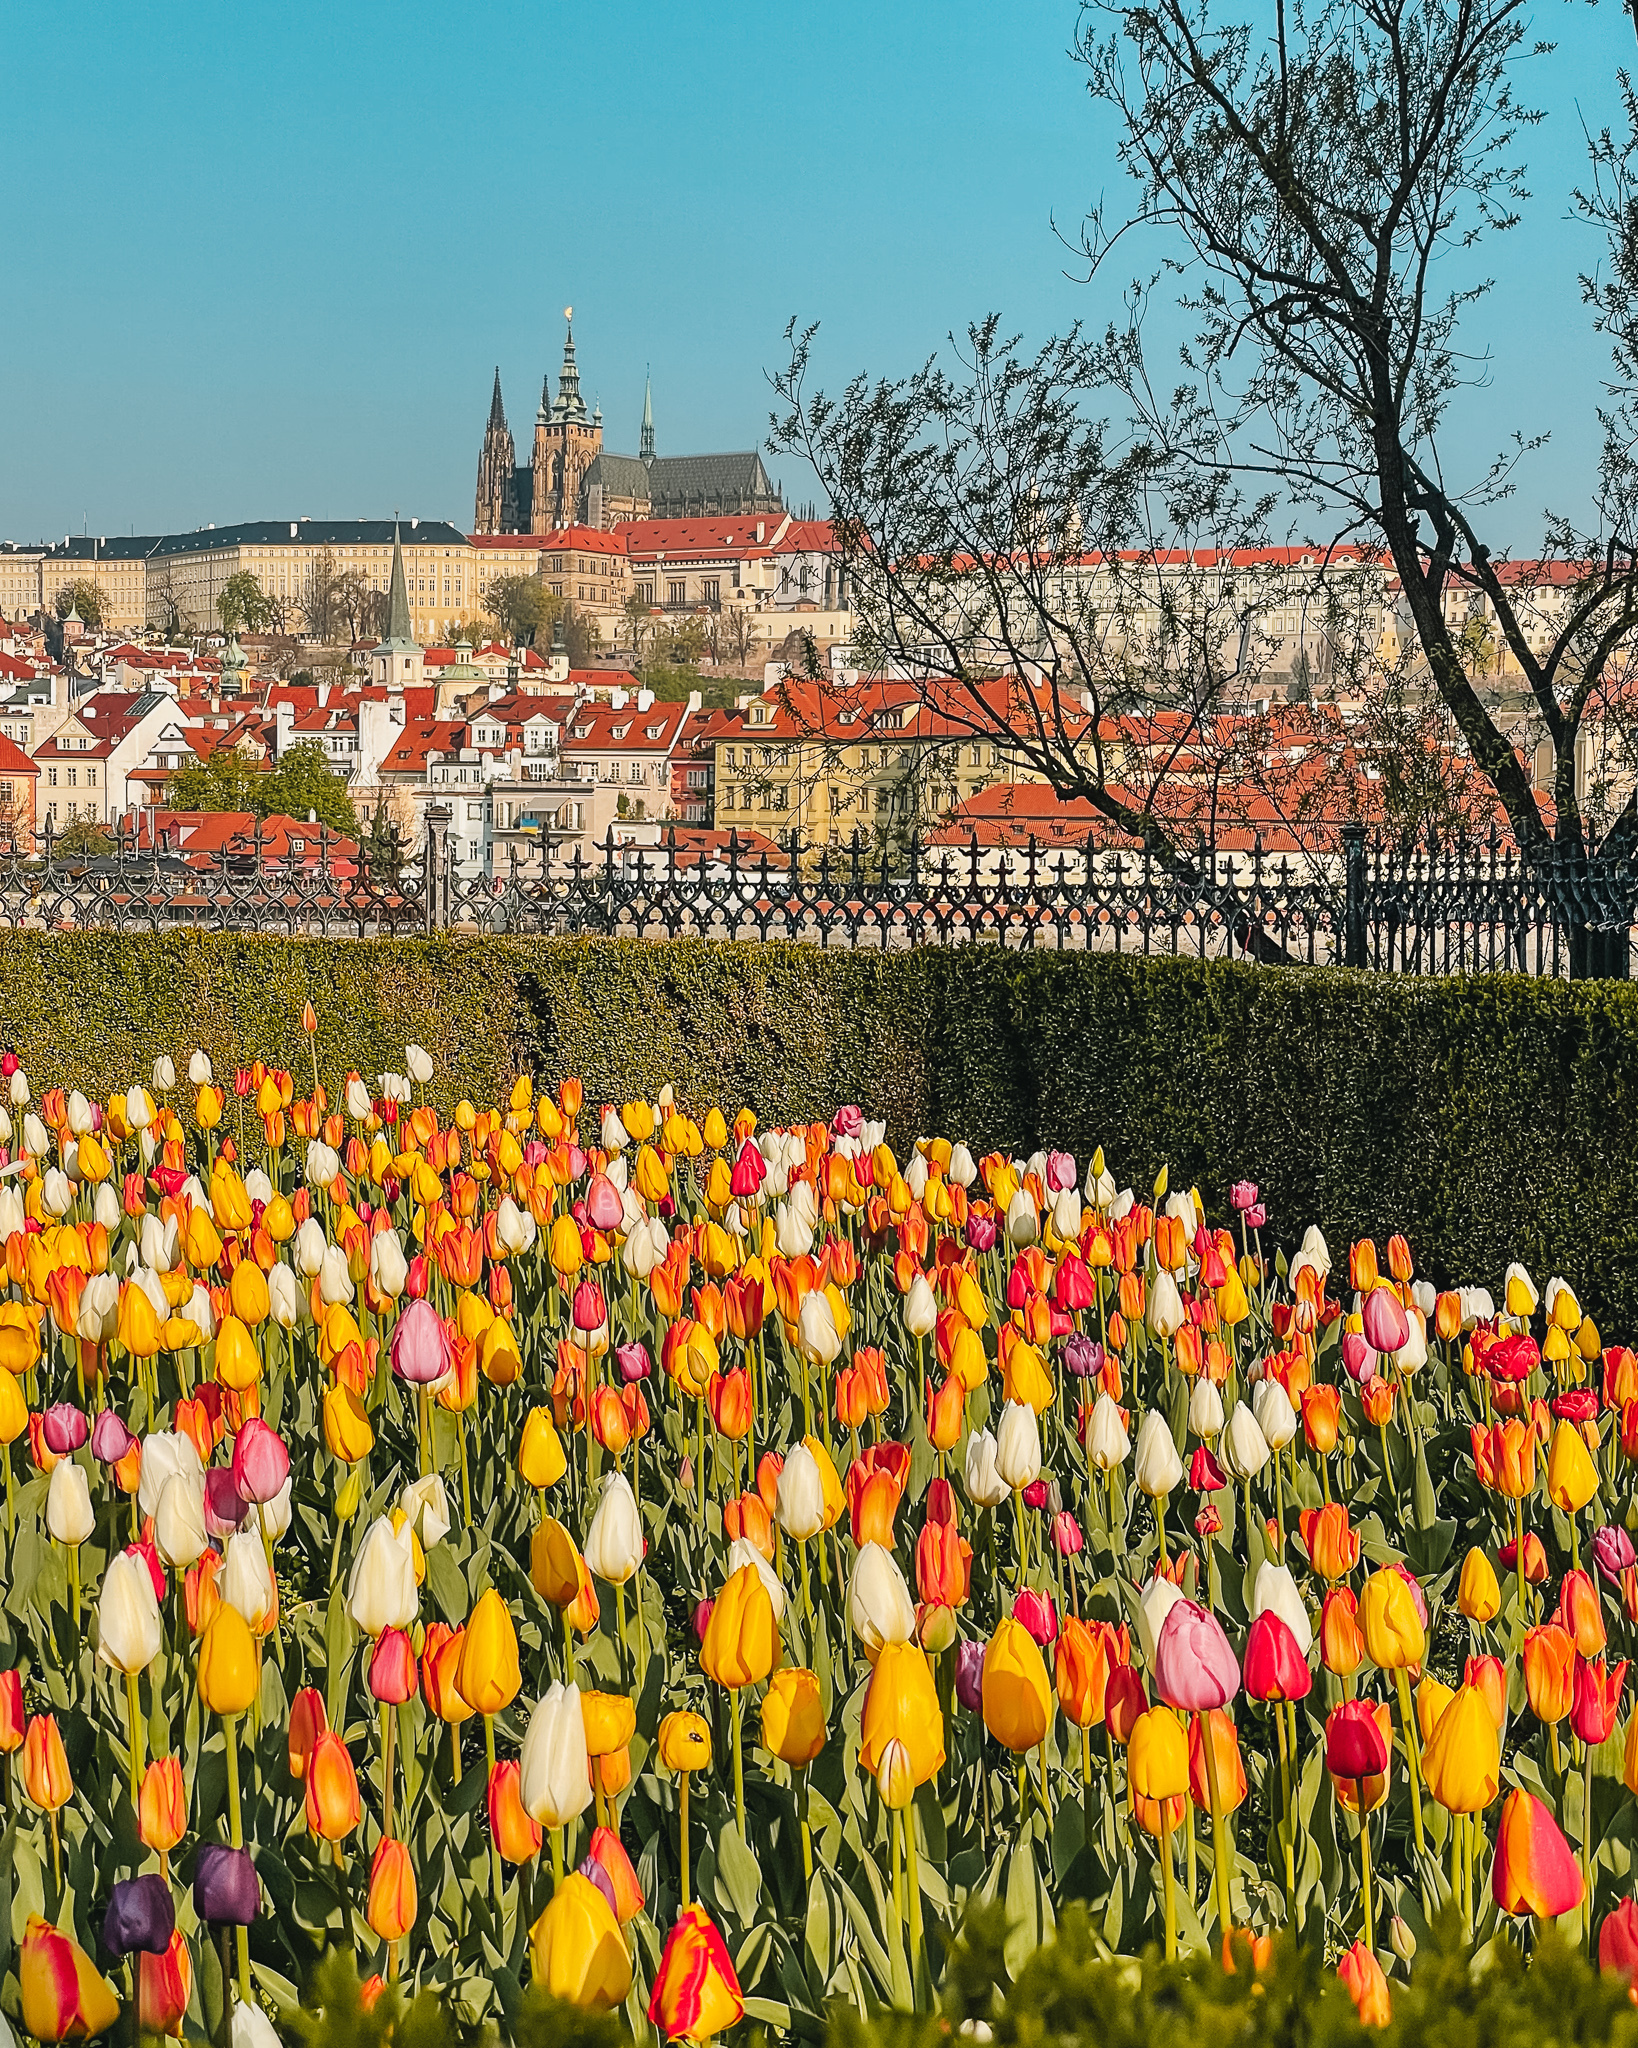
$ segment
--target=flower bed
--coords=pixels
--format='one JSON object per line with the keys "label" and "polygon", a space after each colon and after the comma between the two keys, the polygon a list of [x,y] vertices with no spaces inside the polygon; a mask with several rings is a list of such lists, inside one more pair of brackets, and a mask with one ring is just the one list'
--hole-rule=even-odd
{"label": "flower bed", "polygon": [[947,1947],[972,1906],[997,1901],[1015,1976],[1073,1901],[1084,1955],[1219,1953],[1238,1929],[1248,1973],[1284,1947],[1328,1962],[1370,2022],[1441,1914],[1482,1954],[1510,1927],[1528,1948],[1548,1923],[1623,1970],[1638,1952],[1629,1874],[1638,1756],[1618,1652],[1638,1617],[1638,1561],[1624,1526],[1638,1438],[1638,1359],[1596,1329],[1567,1281],[1508,1270],[1436,1292],[1399,1236],[1333,1257],[1317,1229],[1277,1255],[1259,1190],[1121,1189],[1103,1157],[974,1155],[956,1138],[894,1149],[857,1107],[787,1131],[671,1092],[598,1108],[573,1078],[476,1108],[419,1048],[369,1082],[324,1060],[311,1012],[297,1066],[216,1077],[203,1053],[102,1101],[32,1084],[10,1055],[1,1204],[0,1435],[7,1447],[0,1739],[17,1802],[5,1924],[10,2012],[42,2041],[108,2031],[131,2001],[144,2030],[264,2036],[267,2011],[295,2012],[327,1948],[352,1948],[383,1985],[431,1991],[451,2024],[541,2025],[526,1990],[696,2041],[750,2022],[812,2034],[830,2008],[932,2010]]}

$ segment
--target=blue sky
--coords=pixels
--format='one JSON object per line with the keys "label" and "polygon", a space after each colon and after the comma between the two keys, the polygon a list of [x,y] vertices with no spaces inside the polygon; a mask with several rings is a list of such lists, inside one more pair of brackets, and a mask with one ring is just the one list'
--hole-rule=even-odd
{"label": "blue sky", "polygon": [[[520,454],[572,301],[584,392],[603,404],[608,446],[635,451],[645,366],[651,366],[660,452],[742,447],[763,440],[786,318],[820,319],[819,369],[833,383],[855,368],[899,372],[992,308],[1030,337],[1112,312],[1108,294],[1075,282],[1052,219],[1072,231],[1090,202],[1120,193],[1108,135],[1069,56],[1074,0],[847,0],[777,8],[720,0],[585,6],[287,0],[277,7],[141,3],[86,12],[42,0],[8,20],[0,258],[10,290],[0,334],[0,538],[162,530],[244,518],[404,513],[469,521],[477,450],[497,360]],[[1580,125],[1613,119],[1612,69],[1637,57],[1626,15],[1606,1],[1542,11],[1539,28],[1563,40],[1530,81],[1551,119],[1528,139],[1536,203],[1506,245],[1507,276],[1470,331],[1495,349],[1493,385],[1470,403],[1456,452],[1474,457],[1521,421],[1554,437],[1522,480],[1515,545],[1533,542],[1544,503],[1584,507],[1600,358],[1577,300],[1575,274],[1597,251],[1566,219],[1566,193],[1580,170]],[[807,488],[789,464],[773,464],[794,500]]]}

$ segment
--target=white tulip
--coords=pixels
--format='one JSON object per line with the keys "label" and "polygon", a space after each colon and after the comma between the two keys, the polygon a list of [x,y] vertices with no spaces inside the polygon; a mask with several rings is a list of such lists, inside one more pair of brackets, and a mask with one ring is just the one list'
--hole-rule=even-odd
{"label": "white tulip", "polygon": [[390,1228],[375,1234],[371,1241],[370,1258],[371,1277],[378,1292],[392,1299],[397,1299],[402,1293],[407,1280],[407,1261],[397,1232]]}
{"label": "white tulip", "polygon": [[1092,1469],[1105,1473],[1122,1465],[1130,1451],[1130,1439],[1118,1407],[1106,1390],[1099,1393],[1088,1431],[1086,1455]]}
{"label": "white tulip", "polygon": [[23,1135],[24,1149],[37,1159],[47,1157],[51,1150],[52,1142],[44,1125],[37,1115],[31,1112],[23,1118]]}
{"label": "white tulip", "polygon": [[669,1248],[669,1238],[663,1222],[658,1218],[647,1218],[640,1221],[627,1236],[622,1255],[626,1267],[640,1279],[646,1280],[657,1265],[663,1262]]}
{"label": "white tulip", "polygon": [[1469,1331],[1479,1323],[1491,1321],[1495,1315],[1494,1303],[1490,1292],[1482,1287],[1464,1286],[1458,1289],[1463,1331]]}
{"label": "white tulip", "polygon": [[584,1557],[590,1573],[610,1584],[623,1585],[633,1577],[643,1561],[644,1543],[640,1514],[631,1487],[621,1472],[608,1474],[584,1544]]}
{"label": "white tulip", "polygon": [[217,1335],[215,1315],[210,1296],[204,1286],[196,1282],[189,1299],[183,1306],[180,1312],[184,1319],[191,1321],[199,1331],[201,1342],[209,1342]]}
{"label": "white tulip", "polygon": [[30,1099],[30,1086],[25,1071],[20,1067],[11,1075],[8,1092],[10,1104],[14,1109],[26,1106]]}
{"label": "white tulip", "polygon": [[41,1197],[42,1208],[52,1217],[60,1217],[67,1213],[74,1199],[72,1187],[66,1173],[58,1167],[48,1167],[43,1177]]}
{"label": "white tulip", "polygon": [[1244,1402],[1239,1402],[1229,1417],[1222,1439],[1223,1462],[1230,1476],[1244,1481],[1256,1477],[1272,1454],[1252,1411]]}
{"label": "white tulip", "polygon": [[1414,1306],[1407,1310],[1408,1334],[1406,1343],[1393,1355],[1401,1371],[1416,1371],[1427,1363],[1428,1356],[1425,1315],[1421,1309]]}
{"label": "white tulip", "polygon": [[451,1517],[446,1490],[441,1475],[435,1472],[410,1481],[401,1491],[399,1505],[418,1537],[424,1551],[434,1548],[449,1533]]}
{"label": "white tulip", "polygon": [[203,1514],[203,1484],[188,1474],[175,1473],[165,1482],[154,1519],[154,1539],[161,1558],[174,1569],[185,1569],[195,1563],[210,1545]]}
{"label": "white tulip", "polygon": [[395,1532],[388,1517],[378,1517],[366,1534],[350,1573],[346,1600],[353,1620],[366,1634],[376,1638],[386,1626],[408,1628],[415,1618],[417,1603],[411,1528],[406,1521],[401,1531]]}
{"label": "white tulip", "polygon": [[930,1285],[925,1275],[918,1271],[914,1276],[903,1303],[902,1312],[905,1328],[912,1337],[923,1337],[935,1330],[938,1314],[937,1305]]}
{"label": "white tulip", "polygon": [[1313,1641],[1312,1623],[1289,1568],[1266,1560],[1259,1567],[1253,1583],[1252,1618],[1270,1609],[1291,1631],[1303,1656],[1307,1657]]}
{"label": "white tulip", "polygon": [[1437,1301],[1437,1291],[1431,1282],[1424,1280],[1418,1280],[1413,1283],[1411,1290],[1412,1299],[1425,1318],[1431,1318],[1435,1312]]}
{"label": "white tulip", "polygon": [[1063,1244],[1072,1244],[1079,1238],[1082,1220],[1080,1196],[1072,1186],[1057,1192],[1052,1205],[1052,1224],[1054,1233]]}
{"label": "white tulip", "polygon": [[346,1106],[349,1115],[357,1122],[366,1122],[372,1114],[373,1104],[369,1089],[361,1079],[355,1075],[348,1079],[345,1091]]}
{"label": "white tulip", "polygon": [[188,1067],[188,1077],[190,1084],[196,1087],[209,1084],[213,1081],[213,1067],[208,1055],[202,1050],[195,1050],[191,1056]]}
{"label": "white tulip", "polygon": [[1221,1397],[1216,1384],[1202,1374],[1197,1376],[1191,1395],[1188,1416],[1189,1429],[1204,1440],[1213,1438],[1223,1429],[1224,1413]]}
{"label": "white tulip", "polygon": [[7,1184],[0,1191],[0,1243],[24,1229],[26,1224],[26,1213],[22,1199],[13,1185]]}
{"label": "white tulip", "polygon": [[1183,1475],[1183,1467],[1166,1418],[1158,1409],[1150,1409],[1145,1414],[1139,1428],[1134,1467],[1134,1475],[1140,1490],[1153,1499],[1168,1495],[1178,1487]]}
{"label": "white tulip", "polygon": [[802,1349],[809,1358],[822,1365],[830,1365],[840,1353],[841,1343],[830,1302],[822,1289],[815,1288],[803,1298],[799,1314],[799,1333]]}
{"label": "white tulip", "polygon": [[304,1177],[309,1186],[328,1190],[340,1171],[340,1163],[337,1152],[317,1138],[308,1142],[304,1162]]}
{"label": "white tulip", "polygon": [[1010,1490],[998,1471],[996,1440],[989,1430],[976,1430],[969,1436],[964,1466],[964,1483],[970,1499],[975,1507],[994,1507],[1007,1498]]}
{"label": "white tulip", "polygon": [[792,1258],[804,1256],[811,1250],[815,1232],[814,1224],[794,1198],[805,1184],[800,1182],[791,1197],[777,1206],[775,1217],[776,1242],[783,1257]]}
{"label": "white tulip", "polygon": [[[92,1109],[87,1097],[76,1088],[68,1097],[66,1111],[68,1127],[75,1137],[83,1136],[91,1132],[93,1125]],[[133,1117],[127,1119],[136,1127],[136,1121]],[[138,1089],[132,1093],[141,1093]]]}
{"label": "white tulip", "polygon": [[271,1316],[278,1326],[288,1331],[296,1327],[303,1319],[306,1306],[301,1288],[292,1269],[281,1262],[274,1265],[267,1276]]}
{"label": "white tulip", "polygon": [[318,1274],[323,1264],[327,1243],[322,1225],[311,1215],[297,1230],[294,1241],[294,1265],[303,1278],[310,1279]]}
{"label": "white tulip", "polygon": [[1282,1384],[1271,1376],[1267,1376],[1257,1385],[1252,1394],[1252,1412],[1260,1432],[1271,1451],[1278,1452],[1292,1441],[1298,1429],[1298,1419]]}
{"label": "white tulip", "polygon": [[501,1199],[496,1215],[496,1237],[502,1248],[512,1255],[521,1252],[532,1242],[533,1218],[529,1212],[520,1208],[508,1194]]}
{"label": "white tulip", "polygon": [[966,1188],[972,1186],[977,1177],[977,1166],[966,1143],[958,1143],[953,1147],[946,1178],[953,1184]]}
{"label": "white tulip", "polygon": [[424,1087],[433,1077],[434,1063],[429,1053],[420,1045],[412,1043],[406,1046],[406,1068],[412,1080]]}
{"label": "white tulip", "polygon": [[155,1091],[166,1092],[176,1086],[176,1071],[172,1059],[167,1055],[162,1054],[155,1059],[152,1071],[152,1084]]}
{"label": "white tulip", "polygon": [[119,1283],[113,1272],[91,1275],[86,1281],[81,1294],[76,1327],[79,1338],[92,1343],[103,1342],[117,1333]]}
{"label": "white tulip", "polygon": [[1108,1211],[1111,1221],[1119,1221],[1124,1219],[1136,1205],[1135,1191],[1129,1187],[1116,1194],[1110,1203]]}
{"label": "white tulip", "polygon": [[253,1630],[273,1612],[276,1594],[261,1536],[253,1525],[227,1538],[219,1583],[221,1598],[238,1612]]}
{"label": "white tulip", "polygon": [[537,1704],[531,1716],[520,1754],[519,1798],[526,1812],[543,1828],[553,1829],[571,1824],[592,1800],[581,1696],[577,1686],[554,1682]]}
{"label": "white tulip", "polygon": [[1042,1460],[1038,1423],[1034,1411],[1025,1403],[1009,1402],[1004,1407],[997,1433],[995,1460],[997,1473],[1010,1489],[1020,1492],[1040,1475]]}
{"label": "white tulip", "polygon": [[153,1102],[147,1091],[138,1084],[127,1090],[125,1111],[126,1120],[134,1131],[145,1131],[153,1124],[156,1112]]}
{"label": "white tulip", "polygon": [[85,1470],[70,1458],[64,1457],[53,1468],[48,1486],[45,1518],[49,1533],[57,1542],[74,1545],[85,1542],[94,1530],[95,1522]]}
{"label": "white tulip", "polygon": [[927,1162],[924,1155],[918,1151],[912,1157],[904,1172],[905,1184],[914,1202],[921,1202],[925,1194],[928,1178]]}
{"label": "white tulip", "polygon": [[776,1485],[775,1520],[786,1535],[797,1541],[806,1541],[826,1526],[823,1480],[815,1457],[805,1443],[798,1443],[787,1455]]}
{"label": "white tulip", "polygon": [[350,1304],[355,1296],[346,1253],[338,1246],[327,1244],[321,1262],[319,1276],[320,1299],[327,1305]]}
{"label": "white tulip", "polygon": [[891,1554],[879,1543],[869,1542],[860,1547],[849,1588],[849,1622],[871,1659],[887,1643],[904,1643],[913,1639],[915,1628],[915,1607],[905,1577]]}
{"label": "white tulip", "polygon": [[111,1235],[119,1230],[121,1219],[121,1208],[111,1180],[103,1182],[97,1187],[93,1203],[93,1217],[95,1222]]}
{"label": "white tulip", "polygon": [[236,1999],[232,2003],[232,2016],[229,2048],[281,2048],[279,2036],[271,2021],[255,2002]]}
{"label": "white tulip", "polygon": [[1186,1319],[1179,1291],[1172,1273],[1161,1267],[1155,1274],[1150,1285],[1146,1313],[1146,1322],[1151,1335],[1164,1340],[1172,1338]]}
{"label": "white tulip", "polygon": [[1005,1232],[1008,1243],[1018,1247],[1025,1247],[1035,1242],[1039,1233],[1039,1219],[1032,1195],[1021,1186],[1014,1194],[1008,1206],[1005,1221]]}
{"label": "white tulip", "polygon": [[193,1440],[181,1432],[154,1432],[145,1437],[142,1443],[137,1500],[140,1516],[156,1516],[160,1498],[166,1484],[174,1475],[185,1475],[203,1493],[204,1468]]}
{"label": "white tulip", "polygon": [[142,1558],[120,1551],[111,1558],[104,1574],[98,1602],[98,1658],[126,1675],[138,1675],[149,1667],[163,1645],[163,1627],[151,1575]]}

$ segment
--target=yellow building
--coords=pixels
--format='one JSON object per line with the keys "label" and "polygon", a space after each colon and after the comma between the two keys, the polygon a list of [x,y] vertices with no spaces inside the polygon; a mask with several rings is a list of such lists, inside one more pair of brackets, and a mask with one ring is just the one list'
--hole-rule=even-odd
{"label": "yellow building", "polygon": [[42,609],[56,610],[59,593],[72,584],[89,583],[97,589],[103,630],[117,634],[140,633],[146,621],[146,554],[157,544],[154,536],[97,537],[79,536],[48,546],[0,548],[0,614],[9,620],[29,618]]}

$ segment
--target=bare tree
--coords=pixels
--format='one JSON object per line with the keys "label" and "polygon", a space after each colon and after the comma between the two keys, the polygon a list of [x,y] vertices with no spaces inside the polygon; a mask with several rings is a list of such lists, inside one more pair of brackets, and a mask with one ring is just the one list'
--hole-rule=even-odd
{"label": "bare tree", "polygon": [[[1309,11],[1279,9],[1270,34],[1186,0],[1114,0],[1084,9],[1079,46],[1095,94],[1116,112],[1139,203],[1126,218],[1092,217],[1085,243],[1095,273],[1133,228],[1158,229],[1191,277],[1182,303],[1196,324],[1185,387],[1162,398],[1144,357],[1141,290],[1124,330],[1109,335],[1107,365],[1157,449],[1201,473],[1279,492],[1328,540],[1359,539],[1381,547],[1392,567],[1431,685],[1529,854],[1556,849],[1576,871],[1626,856],[1638,843],[1638,804],[1628,802],[1595,842],[1577,790],[1577,739],[1599,679],[1638,632],[1638,491],[1627,400],[1633,368],[1631,207],[1623,185],[1631,145],[1607,150],[1586,211],[1609,229],[1614,276],[1606,297],[1590,290],[1598,322],[1611,336],[1622,395],[1609,413],[1590,522],[1549,516],[1536,563],[1523,574],[1486,528],[1538,438],[1519,430],[1466,489],[1440,447],[1454,400],[1486,372],[1463,324],[1490,288],[1472,269],[1486,240],[1515,226],[1527,196],[1520,133],[1536,119],[1514,83],[1532,50],[1522,0],[1324,0]],[[1449,599],[1457,591],[1480,598],[1552,755],[1550,807],[1538,798],[1513,730],[1484,702]],[[1572,972],[1624,967],[1626,948],[1583,929],[1572,933]],[[1446,283],[1448,258],[1460,252],[1461,276]]]}
{"label": "bare tree", "polygon": [[343,578],[333,554],[328,547],[321,549],[308,564],[299,606],[309,635],[322,644],[331,644],[345,616],[340,604],[340,588]]}

